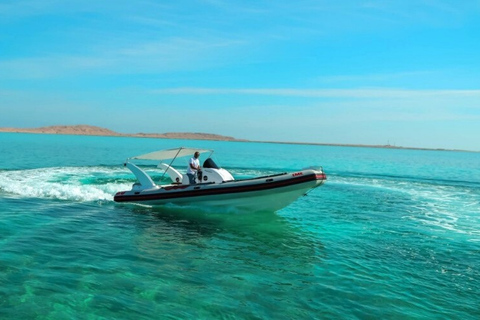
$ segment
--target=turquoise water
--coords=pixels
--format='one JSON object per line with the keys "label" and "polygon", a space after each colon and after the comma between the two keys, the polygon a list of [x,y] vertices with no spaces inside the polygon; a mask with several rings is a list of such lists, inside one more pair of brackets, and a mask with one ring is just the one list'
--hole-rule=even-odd
{"label": "turquoise water", "polygon": [[[398,150],[250,143],[17,134],[0,133],[0,319],[333,319],[480,319],[480,153]],[[154,208],[115,204],[112,200],[116,191],[130,188],[134,176],[121,165],[127,157],[179,145],[215,149],[215,160],[238,177],[268,174],[321,165],[329,177],[327,183],[279,212],[267,214],[237,214],[228,209],[214,211],[195,208]],[[161,173],[145,164],[147,170],[160,180]],[[179,159],[178,166],[186,165]]]}

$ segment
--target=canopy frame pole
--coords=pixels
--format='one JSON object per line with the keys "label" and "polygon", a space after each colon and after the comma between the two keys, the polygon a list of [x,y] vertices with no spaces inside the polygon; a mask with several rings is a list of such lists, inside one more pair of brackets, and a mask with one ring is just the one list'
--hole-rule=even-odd
{"label": "canopy frame pole", "polygon": [[177,153],[168,166],[163,173],[163,174],[160,179],[160,181],[162,180],[168,169],[177,157],[181,150],[185,148],[184,147],[180,147]]}

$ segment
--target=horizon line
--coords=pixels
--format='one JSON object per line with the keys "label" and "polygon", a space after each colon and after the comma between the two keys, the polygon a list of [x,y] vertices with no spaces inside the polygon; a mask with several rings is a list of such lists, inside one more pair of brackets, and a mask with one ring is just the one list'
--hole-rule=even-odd
{"label": "horizon line", "polygon": [[[21,133],[40,134],[63,135],[99,136],[123,137],[142,138],[169,139],[198,140],[214,141],[235,142],[269,143],[280,144],[309,145],[343,147],[377,148],[390,149],[416,150],[433,151],[463,152],[476,153],[480,153],[480,151],[459,149],[441,148],[436,148],[414,147],[390,145],[389,143],[382,145],[357,144],[345,143],[332,143],[310,142],[275,141],[255,140],[241,139],[230,136],[212,133],[188,132],[176,132],[154,133],[120,133],[104,127],[82,124],[78,125],[53,125],[34,128],[26,128],[0,127],[0,133]],[[88,127],[100,130],[94,133],[76,132],[42,132],[41,129],[51,129],[56,127],[62,127],[67,130],[76,127]],[[197,139],[192,138],[168,137],[172,134],[180,135],[184,134],[198,136]],[[201,137],[203,135],[220,137],[218,139]],[[103,130],[110,131],[111,135],[101,131]]]}

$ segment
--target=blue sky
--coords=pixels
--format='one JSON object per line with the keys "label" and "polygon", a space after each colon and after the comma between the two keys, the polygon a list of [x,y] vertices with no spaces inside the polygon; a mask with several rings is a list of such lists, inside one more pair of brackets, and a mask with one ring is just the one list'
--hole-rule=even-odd
{"label": "blue sky", "polygon": [[146,132],[207,132],[254,140],[356,144],[393,144],[401,146],[480,150],[480,0],[449,1],[432,0],[246,1],[214,0],[184,1],[130,1],[0,0],[0,127],[36,127],[61,124],[90,124],[125,133]]}

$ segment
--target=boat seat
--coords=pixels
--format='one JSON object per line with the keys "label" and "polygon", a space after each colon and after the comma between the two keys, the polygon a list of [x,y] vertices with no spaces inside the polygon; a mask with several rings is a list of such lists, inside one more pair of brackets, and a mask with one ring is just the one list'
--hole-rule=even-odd
{"label": "boat seat", "polygon": [[186,174],[184,175],[183,176],[183,180],[182,178],[181,184],[187,185],[191,184],[190,183],[188,176]]}
{"label": "boat seat", "polygon": [[165,163],[161,163],[156,167],[163,169],[164,171],[165,169],[168,176],[169,176],[173,183],[180,184],[184,184],[185,177],[188,185],[188,177],[181,174],[179,171]]}

